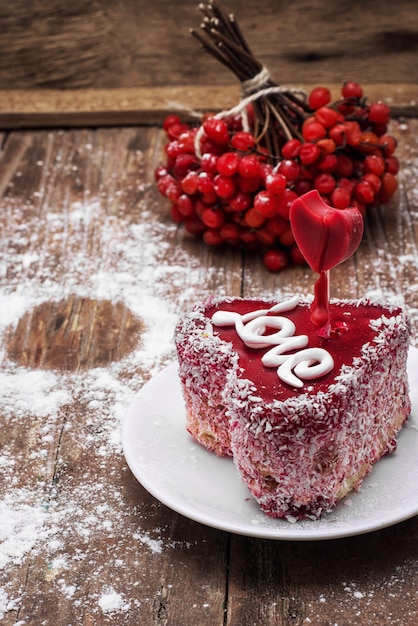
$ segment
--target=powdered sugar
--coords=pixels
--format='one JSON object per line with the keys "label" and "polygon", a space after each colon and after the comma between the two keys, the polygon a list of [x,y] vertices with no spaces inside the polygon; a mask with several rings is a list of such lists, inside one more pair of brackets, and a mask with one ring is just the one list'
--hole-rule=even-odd
{"label": "powdered sugar", "polygon": [[130,608],[130,604],[124,601],[122,594],[116,592],[110,589],[107,593],[103,593],[100,597],[98,601],[99,606],[104,613],[119,611],[127,612]]}
{"label": "powdered sugar", "polygon": [[[110,620],[119,612],[123,621],[128,610],[151,605],[157,593],[148,581],[148,572],[153,563],[157,572],[166,554],[176,550],[192,550],[195,545],[162,524],[157,503],[144,497],[143,509],[138,511],[133,479],[126,489],[128,471],[121,450],[120,423],[131,401],[144,382],[174,358],[173,332],[179,313],[214,292],[221,297],[242,286],[243,295],[273,296],[277,290],[283,295],[293,295],[292,280],[285,274],[260,280],[260,265],[247,263],[242,284],[241,264],[227,266],[229,252],[219,260],[202,246],[182,240],[174,224],[158,215],[153,204],[151,185],[137,180],[137,200],[134,207],[126,207],[121,171],[110,171],[101,151],[107,140],[102,134],[100,147],[93,132],[80,131],[74,151],[66,152],[66,145],[59,145],[61,132],[46,134],[44,155],[36,159],[39,179],[34,182],[30,200],[19,195],[17,182],[23,177],[23,163],[18,164],[9,190],[2,199],[0,261],[0,419],[0,617],[15,618],[15,626],[25,626],[38,618],[31,613],[54,597],[72,605],[72,623],[92,623],[102,613]],[[7,358],[5,345],[21,317],[43,303],[65,299],[72,295],[121,302],[145,323],[140,346],[105,368],[94,368],[80,373],[37,370],[19,366]],[[406,282],[402,274],[417,261],[416,249],[410,246],[404,250],[389,282],[383,280],[387,251],[376,254],[383,269],[376,272],[370,267],[370,281],[364,285],[365,295],[392,296],[402,300]],[[86,183],[66,176],[78,171],[79,152],[88,154],[87,167],[100,177],[100,192],[91,195]],[[400,198],[399,230],[417,212]],[[298,270],[300,282],[309,293],[314,280],[309,271]],[[128,163],[132,170],[142,167],[140,152],[137,163]],[[53,192],[57,180],[64,189],[62,195]],[[349,269],[349,279],[355,288],[355,273]],[[129,209],[140,212],[140,217],[129,215]],[[100,580],[112,576],[112,586]],[[89,161],[93,152],[100,165]],[[410,307],[416,324],[418,312]],[[113,146],[110,134],[106,150]],[[33,583],[27,591],[26,578]],[[416,289],[408,283],[410,295]],[[30,595],[33,605],[26,604]]]}
{"label": "powdered sugar", "polygon": [[[0,615],[19,609],[20,599],[13,597],[9,582],[13,569],[26,567],[28,557],[46,559],[52,557],[45,571],[44,580],[77,606],[78,588],[72,573],[76,560],[92,559],[97,569],[105,561],[94,547],[99,537],[124,536],[126,516],[132,514],[122,492],[112,487],[111,494],[106,476],[126,467],[123,459],[120,438],[120,423],[136,392],[148,378],[174,357],[172,337],[179,310],[196,291],[202,290],[201,270],[196,261],[193,269],[187,255],[179,250],[172,264],[160,262],[176,230],[172,224],[163,225],[143,206],[143,220],[138,225],[106,215],[106,207],[99,201],[74,203],[61,213],[49,212],[44,217],[50,240],[62,263],[50,264],[48,253],[39,250],[40,231],[37,217],[26,219],[25,228],[10,228],[8,250],[0,250],[0,335],[3,339],[0,405],[3,428],[7,427],[11,433],[0,453],[1,496],[0,505],[0,568],[4,573],[4,586],[0,588]],[[44,302],[63,300],[71,294],[98,299],[121,301],[144,323],[141,344],[120,361],[103,368],[93,368],[82,373],[36,370],[17,365],[8,359],[4,349],[5,341],[24,314]],[[80,456],[79,467],[83,472],[83,455],[88,454],[97,475],[56,490],[55,485],[70,460],[59,456],[60,440],[72,440],[71,448]],[[133,546],[140,546],[152,555],[160,555],[166,548],[188,547],[166,538],[167,529],[141,530],[141,515],[136,514],[138,529],[130,538]],[[133,601],[116,584],[114,589],[104,590],[100,596],[85,597],[83,603],[105,613],[126,612]],[[86,254],[86,231],[97,223],[101,222],[95,254]],[[38,485],[26,484],[24,466],[28,463],[40,475]],[[27,432],[27,449],[19,450],[13,442],[15,432]],[[170,293],[173,285],[183,285],[182,302],[174,301]],[[123,568],[128,553],[121,551],[118,569]],[[80,423],[77,414],[77,406],[83,417]],[[25,250],[18,254],[18,246],[26,246]]]}
{"label": "powdered sugar", "polygon": [[17,490],[12,494],[7,494],[0,504],[0,568],[3,568],[10,563],[17,565],[21,564],[24,557],[34,546],[41,537],[44,540],[48,538],[48,531],[44,531],[43,527],[46,520],[46,511],[40,503],[38,506],[32,506],[27,503],[31,501],[29,495],[25,490]]}

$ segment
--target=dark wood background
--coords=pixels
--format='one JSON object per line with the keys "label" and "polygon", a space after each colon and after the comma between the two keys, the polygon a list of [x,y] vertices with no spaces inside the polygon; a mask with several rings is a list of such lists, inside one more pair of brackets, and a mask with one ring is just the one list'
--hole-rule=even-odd
{"label": "dark wood background", "polygon": [[[189,29],[200,25],[201,15],[194,0],[117,0],[46,0],[33,2],[29,0],[3,0],[0,4],[0,89],[63,88],[105,88],[224,84],[232,82],[228,71],[207,56],[198,53],[199,44],[189,35]],[[416,83],[418,78],[418,5],[416,0],[313,0],[223,0],[223,9],[234,13],[254,53],[266,65],[278,83],[338,82],[349,79],[370,83]]]}

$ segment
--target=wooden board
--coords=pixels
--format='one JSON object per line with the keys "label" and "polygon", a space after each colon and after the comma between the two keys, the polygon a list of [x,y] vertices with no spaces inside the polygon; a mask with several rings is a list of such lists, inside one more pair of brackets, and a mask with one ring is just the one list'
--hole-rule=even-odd
{"label": "wooden board", "polygon": [[[126,88],[106,90],[101,89],[59,90],[12,90],[0,91],[0,129],[25,128],[107,126],[121,126],[147,124],[160,124],[167,114],[176,113],[186,120],[197,119],[202,112],[227,110],[239,103],[241,95],[239,86],[204,86],[193,85],[185,87]],[[390,104],[393,117],[409,117],[418,115],[418,85],[400,84],[393,86],[386,84],[372,84],[363,87],[369,101],[383,100]],[[334,101],[340,97],[340,85],[329,85]],[[296,85],[308,92],[314,85]]]}
{"label": "wooden board", "polygon": [[[20,624],[165,626],[197,624],[204,626],[343,624],[416,626],[418,618],[418,518],[366,536],[312,543],[259,540],[221,532],[186,519],[159,503],[138,484],[128,469],[120,447],[120,421],[138,389],[174,358],[172,332],[179,313],[211,293],[277,296],[312,291],[315,276],[305,268],[291,268],[277,275],[266,272],[259,257],[234,250],[209,249],[170,222],[167,206],[154,187],[153,170],[163,159],[164,136],[159,128],[142,126],[137,128],[58,129],[3,132],[0,159],[0,378],[0,619],[5,626]],[[391,130],[398,141],[402,169],[399,192],[389,206],[369,213],[363,242],[356,256],[332,272],[332,294],[342,298],[374,293],[401,300],[411,315],[413,344],[418,345],[417,239],[418,123],[415,119],[393,121]]]}
{"label": "wooden board", "polygon": [[[197,8],[199,3],[190,0],[145,2],[140,0],[123,0],[119,2],[73,0],[70,4],[59,0],[46,0],[40,3],[17,0],[0,4],[2,35],[0,42],[0,89],[60,88],[113,88],[191,85],[223,85],[231,82],[231,75],[203,52],[188,30],[199,27],[202,17]],[[418,7],[414,0],[367,2],[313,0],[261,0],[247,4],[239,0],[224,0],[221,4],[228,13],[233,12],[254,53],[279,83],[338,83],[344,80],[355,80],[365,83],[418,83],[418,70],[416,60],[418,37],[417,33]]]}

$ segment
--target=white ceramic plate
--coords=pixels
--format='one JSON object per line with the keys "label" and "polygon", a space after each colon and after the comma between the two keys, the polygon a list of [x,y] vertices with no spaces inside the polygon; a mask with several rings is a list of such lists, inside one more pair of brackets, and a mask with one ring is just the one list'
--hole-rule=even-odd
{"label": "white ceramic plate", "polygon": [[285,520],[270,519],[262,512],[241,480],[231,459],[218,457],[204,449],[189,436],[185,427],[185,410],[175,362],[168,366],[144,386],[128,410],[122,425],[122,444],[127,463],[138,481],[156,498],[175,511],[193,520],[222,530],[249,536],[285,540],[314,540],[338,538],[360,534],[387,527],[418,514],[418,349],[410,348],[408,365],[412,406],[412,415],[398,437],[397,451],[382,458],[364,481],[360,491],[349,495],[330,513],[315,521],[305,520],[292,524]]}

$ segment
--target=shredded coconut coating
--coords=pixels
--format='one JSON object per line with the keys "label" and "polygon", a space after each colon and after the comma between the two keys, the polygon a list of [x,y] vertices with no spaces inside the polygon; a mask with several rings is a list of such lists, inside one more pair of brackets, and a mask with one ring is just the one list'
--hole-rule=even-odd
{"label": "shredded coconut coating", "polygon": [[410,412],[406,366],[409,342],[409,320],[398,307],[370,301],[333,301],[339,306],[357,306],[384,307],[384,314],[370,322],[370,340],[364,344],[350,366],[344,365],[327,388],[316,392],[309,386],[285,399],[266,402],[253,382],[246,378],[232,344],[221,339],[205,314],[208,306],[216,306],[225,300],[210,299],[179,320],[175,335],[181,380],[187,409],[188,430],[197,441],[217,454],[232,455],[242,479],[261,507],[269,516],[290,519],[316,518],[336,505],[339,500],[353,489],[358,489],[362,481],[382,455],[396,448],[396,436]]}

